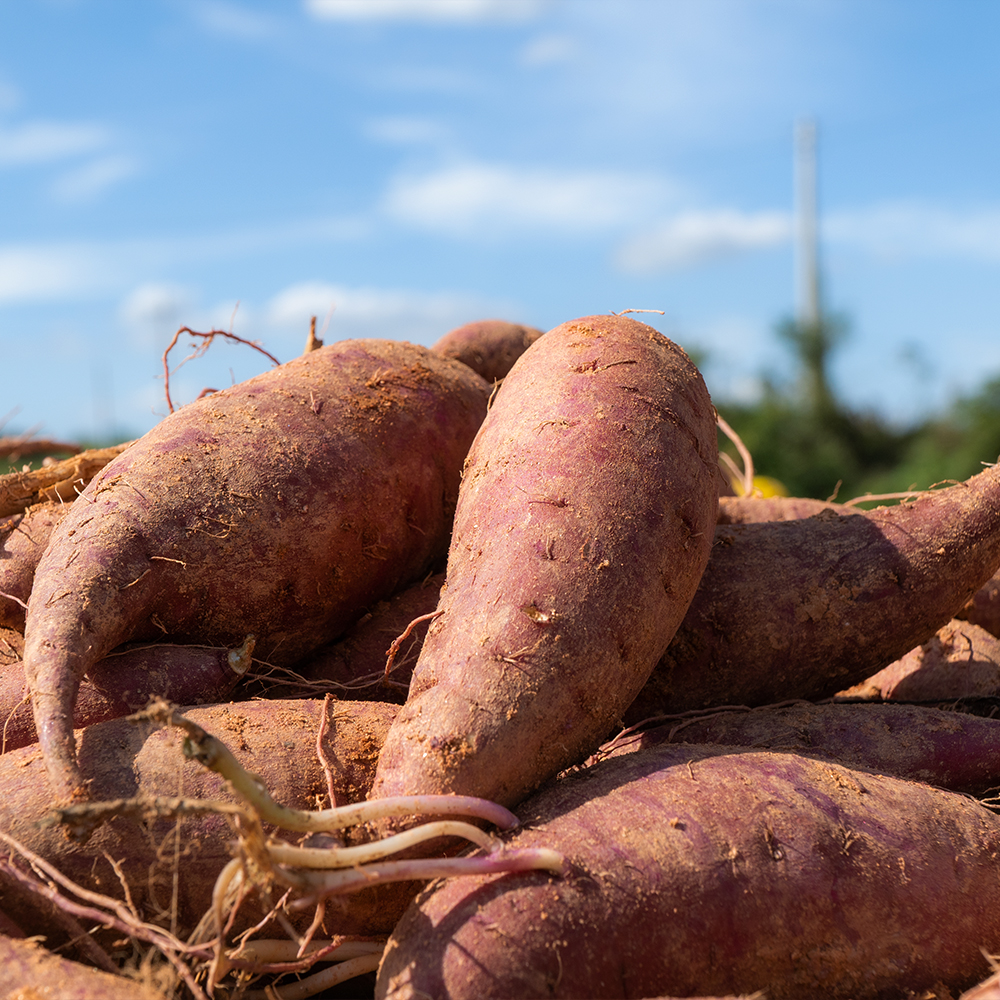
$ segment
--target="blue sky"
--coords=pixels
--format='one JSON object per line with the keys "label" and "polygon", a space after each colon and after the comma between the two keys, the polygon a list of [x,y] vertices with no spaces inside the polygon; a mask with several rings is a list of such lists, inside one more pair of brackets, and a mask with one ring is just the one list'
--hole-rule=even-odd
{"label": "blue sky", "polygon": [[[164,414],[161,355],[177,326],[230,328],[286,361],[301,351],[312,313],[327,327],[325,339],[378,335],[429,344],[461,322],[496,316],[546,328],[584,314],[634,308],[664,310],[644,318],[687,347],[703,352],[706,379],[715,399],[752,398],[762,375],[787,376],[790,363],[773,327],[795,311],[793,140],[796,120],[814,119],[818,126],[824,303],[850,320],[850,336],[834,360],[836,386],[849,401],[904,422],[934,411],[1000,370],[1000,3],[979,0],[269,0],[0,0],[0,417],[5,429],[84,438],[145,431]],[[172,394],[182,401],[264,370],[267,360],[245,348],[218,343],[172,378]]]}

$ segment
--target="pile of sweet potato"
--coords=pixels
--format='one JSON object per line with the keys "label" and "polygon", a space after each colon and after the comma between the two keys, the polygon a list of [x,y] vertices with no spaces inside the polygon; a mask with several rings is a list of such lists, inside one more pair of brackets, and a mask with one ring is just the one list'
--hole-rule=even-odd
{"label": "pile of sweet potato", "polygon": [[[0,936],[8,993],[60,976],[82,996],[352,996],[461,998],[588,997],[951,998],[986,978],[1000,945],[1000,721],[992,718],[1000,675],[987,632],[1000,564],[1000,467],[887,508],[720,496],[716,415],[700,372],[671,340],[628,316],[586,316],[545,332],[489,320],[450,333],[431,350],[399,341],[341,341],[183,407],[74,485],[77,498],[28,496],[27,485],[0,481],[0,496],[26,497],[0,521]],[[163,702],[132,720],[121,718],[154,698],[207,707],[176,712]],[[34,934],[77,964],[14,943]]]}

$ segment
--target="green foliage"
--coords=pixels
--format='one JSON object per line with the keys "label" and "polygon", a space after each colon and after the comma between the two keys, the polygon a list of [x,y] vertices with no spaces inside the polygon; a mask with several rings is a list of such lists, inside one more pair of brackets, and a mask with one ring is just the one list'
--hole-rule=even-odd
{"label": "green foliage", "polygon": [[[834,317],[805,330],[791,321],[780,324],[777,334],[795,352],[800,370],[797,384],[781,388],[768,384],[761,400],[753,405],[717,403],[720,412],[741,438],[753,456],[756,472],[781,480],[792,495],[845,500],[867,493],[884,493],[926,488],[940,481],[966,479],[1000,456],[1000,378],[994,378],[973,394],[956,401],[945,413],[908,428],[895,428],[876,414],[853,411],[836,398],[828,377],[828,358],[843,340],[847,324]],[[721,435],[719,445],[735,457],[736,449]]]}

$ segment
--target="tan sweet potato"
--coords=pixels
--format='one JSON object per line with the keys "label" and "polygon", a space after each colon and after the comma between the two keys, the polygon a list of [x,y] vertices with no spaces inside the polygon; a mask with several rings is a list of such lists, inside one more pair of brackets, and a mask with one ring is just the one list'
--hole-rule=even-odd
{"label": "tan sweet potato", "polygon": [[848,514],[826,511],[803,519],[717,526],[710,561],[686,616],[646,686],[624,717],[629,725],[651,716],[719,705],[761,705],[793,698],[817,699],[830,696],[865,678],[928,639],[946,623],[1000,566],[1000,467],[992,467],[964,483],[925,494],[912,502]]}
{"label": "tan sweet potato", "polygon": [[989,632],[967,621],[955,619],[940,629],[927,641],[857,685],[840,693],[844,697],[870,697],[901,701],[942,701],[973,697],[991,697],[1000,694],[1000,641]]}
{"label": "tan sweet potato", "polygon": [[826,511],[851,514],[855,509],[840,504],[809,498],[774,496],[770,497],[750,496],[720,496],[718,524],[727,524],[760,523],[758,522],[797,520]]}
{"label": "tan sweet potato", "polygon": [[[213,814],[165,817],[144,822],[133,815],[119,815],[98,828],[85,843],[69,839],[59,826],[42,823],[52,808],[53,794],[38,746],[31,746],[0,756],[0,831],[17,839],[84,887],[120,899],[124,892],[108,858],[119,861],[134,902],[146,919],[169,922],[173,916],[180,935],[191,929],[208,908],[215,878],[231,856],[232,829],[225,817]],[[258,775],[278,801],[293,808],[312,809],[327,803],[327,782],[315,748],[324,710],[321,699],[248,702],[188,709],[186,715],[226,742],[245,768]],[[117,719],[79,731],[80,759],[91,782],[89,791],[95,803],[145,795],[237,802],[221,777],[182,755],[180,733]],[[363,800],[371,784],[378,752],[397,707],[373,702],[332,703],[323,745],[332,773],[337,805]],[[388,933],[416,888],[405,885],[387,886],[328,901],[326,933]],[[61,935],[45,905],[8,877],[0,875],[0,910],[14,913],[26,933]],[[240,910],[242,927],[260,918],[260,900],[254,896]]]}
{"label": "tan sweet potato", "polygon": [[151,987],[121,976],[111,974],[58,956],[47,950],[37,941],[23,941],[0,935],[0,995],[6,1000],[167,1000],[163,993]]}
{"label": "tan sweet potato", "polygon": [[432,346],[434,351],[468,365],[489,383],[503,379],[520,356],[544,332],[536,328],[520,325],[501,320],[483,320],[466,324],[447,333]]}
{"label": "tan sweet potato", "polygon": [[234,647],[251,634],[257,638],[256,657],[282,667],[346,631],[372,604],[422,576],[446,551],[462,462],[484,414],[490,387],[467,367],[417,345],[385,340],[354,340],[322,347],[246,382],[198,400],[173,413],[104,468],[88,486],[53,535],[36,571],[25,627],[25,670],[31,690],[37,731],[58,799],[83,794],[85,778],[76,765],[72,735],[72,708],[81,676],[120,643],[168,638],[172,642]]}
{"label": "tan sweet potato", "polygon": [[995,636],[1000,637],[1000,573],[997,573],[978,590],[958,613],[956,617],[966,620],[983,628]]}
{"label": "tan sweet potato", "polygon": [[614,315],[586,317],[550,330],[522,355],[506,378],[469,453],[459,496],[444,592],[414,671],[409,697],[386,741],[373,793],[377,796],[455,791],[513,805],[546,778],[595,749],[643,683],[683,615],[705,565],[717,511],[715,414],[701,375],[680,348],[647,325]]}
{"label": "tan sweet potato", "polygon": [[915,995],[939,986],[955,991],[980,980],[989,970],[982,952],[1000,946],[1000,888],[995,861],[1000,845],[1000,818],[963,795],[788,753],[663,746],[609,760],[560,781],[518,807],[525,827],[510,840],[518,846],[545,845],[563,852],[574,868],[563,878],[534,873],[454,880],[423,892],[395,928],[380,969],[376,997],[397,1000],[436,997],[463,1000],[723,995],[761,990],[769,1000],[878,1000]]}

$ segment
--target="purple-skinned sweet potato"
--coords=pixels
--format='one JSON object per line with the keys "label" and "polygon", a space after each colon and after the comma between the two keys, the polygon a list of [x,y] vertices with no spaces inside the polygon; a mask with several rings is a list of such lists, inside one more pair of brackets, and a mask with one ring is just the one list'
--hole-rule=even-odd
{"label": "purple-skinned sweet potato", "polygon": [[433,345],[433,351],[462,362],[470,367],[490,383],[504,378],[516,361],[532,343],[544,334],[542,330],[500,320],[483,320],[469,323],[448,332]]}
{"label": "purple-skinned sweet potato", "polygon": [[387,340],[353,340],[320,348],[252,379],[182,407],[112,461],[92,481],[55,532],[37,568],[26,619],[24,665],[32,695],[37,732],[58,800],[84,794],[84,776],[75,763],[71,713],[78,683],[91,665],[123,642],[168,638],[172,642],[232,647],[255,635],[258,659],[287,666],[345,631],[374,603],[422,576],[446,551],[462,463],[485,411],[490,387],[466,366],[417,345]]}
{"label": "purple-skinned sweet potato", "polygon": [[848,514],[831,511],[802,519],[716,526],[712,554],[696,595],[668,649],[624,718],[629,726],[648,717],[720,705],[764,705],[795,698],[818,700],[857,683],[933,636],[1000,567],[1000,467],[992,467],[961,484],[924,494],[912,502]]}
{"label": "purple-skinned sweet potato", "polygon": [[[231,857],[232,827],[222,814],[200,814],[142,822],[132,815],[119,815],[97,828],[86,842],[69,839],[60,826],[43,823],[53,806],[53,792],[38,746],[31,746],[0,756],[0,828],[84,887],[121,900],[124,891],[106,856],[120,862],[134,902],[146,920],[169,919],[173,907],[179,935],[191,929],[209,907],[214,880]],[[328,804],[326,778],[315,750],[324,712],[328,720],[322,748],[331,768],[336,806],[363,800],[370,786],[378,752],[397,707],[374,702],[325,703],[318,699],[246,702],[186,709],[185,715],[225,742],[244,767],[259,776],[276,800],[292,808],[313,809]],[[179,732],[117,719],[78,731],[81,762],[90,779],[90,795],[96,803],[143,795],[238,802],[222,777],[183,755]],[[416,889],[413,885],[383,886],[327,902],[327,933],[387,934]],[[14,913],[26,933],[58,934],[47,907],[8,876],[0,875],[0,909]],[[260,899],[253,895],[240,910],[242,926],[254,923],[261,916]]]}
{"label": "purple-skinned sweet potato", "polygon": [[788,751],[829,758],[850,767],[867,769],[968,794],[981,795],[1000,784],[1000,720],[919,705],[841,702],[818,704],[799,702],[786,705],[764,706],[748,710],[725,710],[675,718],[649,729],[624,734],[604,745],[595,758],[632,752],[664,744],[715,744],[769,750]]}
{"label": "purple-skinned sweet potato", "polygon": [[928,640],[862,682],[840,693],[844,697],[866,697],[900,701],[945,701],[964,698],[993,697],[1000,694],[1000,640],[986,630],[967,621],[955,619],[940,629]]}
{"label": "purple-skinned sweet potato", "polygon": [[[253,644],[249,642],[235,649],[167,644],[127,645],[113,651],[93,666],[81,682],[74,710],[74,728],[81,729],[95,723],[122,717],[143,708],[154,698],[162,698],[173,703],[189,705],[219,703],[227,698],[250,667]],[[28,688],[21,661],[0,666],[0,754],[34,743],[37,739]]]}
{"label": "purple-skinned sweet potato", "polygon": [[955,991],[982,979],[989,967],[983,953],[1000,949],[1000,884],[995,871],[1000,842],[1000,817],[963,795],[790,753],[661,746],[602,762],[558,781],[518,807],[524,828],[510,839],[517,847],[546,845],[562,852],[573,867],[564,878],[540,874],[473,877],[427,888],[397,924],[383,959],[375,993],[380,1000],[542,998],[630,998],[761,992],[770,1000],[873,1000],[917,994],[941,985]]}
{"label": "purple-skinned sweet potato", "polygon": [[23,632],[25,619],[25,606],[29,598],[36,568],[53,531],[69,511],[71,504],[57,501],[48,501],[31,506],[25,511],[0,521],[0,626],[13,628]]}
{"label": "purple-skinned sweet potato", "polygon": [[[429,622],[427,618],[436,610],[445,576],[441,571],[379,603],[339,640],[322,647],[294,667],[294,672],[302,679],[271,687],[265,678],[264,689],[278,697],[297,690],[314,696],[328,691],[340,698],[361,698],[402,703],[406,700],[413,667],[417,659]],[[387,678],[386,667],[390,648],[397,640],[401,640]]]}
{"label": "purple-skinned sweet potato", "polygon": [[373,795],[452,793],[475,795],[511,806],[548,777],[595,749],[645,681],[679,623],[703,572],[717,515],[717,452],[714,410],[699,372],[679,347],[648,326],[623,316],[586,316],[549,331],[522,355],[505,379],[469,453],[459,497],[444,590],[412,677],[410,692],[381,754]]}

